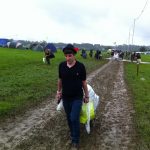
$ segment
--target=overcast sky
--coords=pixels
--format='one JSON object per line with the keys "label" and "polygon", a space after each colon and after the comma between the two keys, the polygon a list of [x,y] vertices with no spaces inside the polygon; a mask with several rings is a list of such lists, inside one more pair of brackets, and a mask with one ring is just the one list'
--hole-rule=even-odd
{"label": "overcast sky", "polygon": [[[150,4],[149,0],[0,0],[0,38],[7,38],[20,39],[27,40],[40,41],[44,40],[48,42],[80,43],[88,43],[106,45],[113,45],[116,41],[116,45],[123,44],[127,44],[150,45]],[[134,37],[133,32],[134,18],[135,20]],[[145,3],[146,7],[144,9]]]}

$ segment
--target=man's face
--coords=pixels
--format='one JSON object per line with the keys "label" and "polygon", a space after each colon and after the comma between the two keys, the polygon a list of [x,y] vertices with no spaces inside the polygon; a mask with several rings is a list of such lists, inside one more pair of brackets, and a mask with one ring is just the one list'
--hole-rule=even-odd
{"label": "man's face", "polygon": [[75,58],[73,54],[65,54],[66,61],[70,63],[74,61]]}

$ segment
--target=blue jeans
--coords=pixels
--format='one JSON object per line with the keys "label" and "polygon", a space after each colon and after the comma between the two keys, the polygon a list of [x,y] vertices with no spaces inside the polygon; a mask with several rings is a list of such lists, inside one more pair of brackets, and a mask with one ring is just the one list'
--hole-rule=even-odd
{"label": "blue jeans", "polygon": [[66,114],[69,128],[70,128],[71,135],[72,141],[72,143],[77,143],[77,144],[79,143],[80,133],[80,113],[82,105],[82,99],[77,99],[70,101],[72,100],[69,100],[65,99],[64,101],[63,99],[63,104]]}

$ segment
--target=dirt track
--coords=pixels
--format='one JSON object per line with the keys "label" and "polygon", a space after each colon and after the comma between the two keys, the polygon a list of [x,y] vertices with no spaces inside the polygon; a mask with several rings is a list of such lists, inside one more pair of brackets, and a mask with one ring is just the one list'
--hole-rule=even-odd
{"label": "dirt track", "polygon": [[[81,133],[80,150],[126,150],[135,149],[134,136],[134,131],[132,119],[133,113],[134,113],[131,100],[128,95],[123,75],[123,62],[117,61],[109,61],[109,63],[105,65],[88,76],[88,83],[92,86],[94,90],[100,97],[100,104],[97,110],[96,118],[93,124],[91,134],[87,134],[83,125],[81,125]],[[16,119],[12,122],[8,122],[1,124],[0,135],[0,150],[14,149],[15,150],[70,150],[69,139],[69,135],[68,128],[65,117],[64,112],[56,112],[56,103],[53,99],[45,101],[40,108],[33,110],[28,111],[25,115]]]}

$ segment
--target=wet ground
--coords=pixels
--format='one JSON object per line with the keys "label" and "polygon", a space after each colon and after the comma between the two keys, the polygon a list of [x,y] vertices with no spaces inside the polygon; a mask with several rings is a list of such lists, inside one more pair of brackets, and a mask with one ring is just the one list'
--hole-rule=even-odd
{"label": "wet ground", "polygon": [[[123,61],[111,61],[110,59],[109,63],[100,68],[88,76],[88,83],[92,86],[94,90],[100,97],[100,104],[97,109],[95,121],[92,123],[91,132],[90,134],[87,134],[84,125],[81,125],[81,131],[80,150],[135,150],[135,136],[133,120],[133,115],[134,113],[131,100],[128,93],[124,78]],[[59,112],[56,111],[56,103],[54,98],[49,99],[43,103],[40,107],[29,111],[22,116],[17,118],[13,120],[9,120],[1,124],[0,133],[0,150],[70,150],[70,145],[69,132],[68,127],[66,123],[66,119],[63,111]]]}

